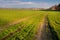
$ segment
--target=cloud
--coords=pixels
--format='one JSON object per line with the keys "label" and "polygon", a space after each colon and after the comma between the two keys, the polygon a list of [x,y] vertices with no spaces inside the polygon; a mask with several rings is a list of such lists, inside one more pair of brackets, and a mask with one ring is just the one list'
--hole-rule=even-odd
{"label": "cloud", "polygon": [[36,3],[30,2],[20,2],[20,4],[34,4]]}
{"label": "cloud", "polygon": [[33,8],[31,7],[36,8],[47,8],[51,6],[51,3],[49,6],[49,3],[43,2],[32,2],[28,1],[30,2],[26,2],[15,0],[7,0],[3,1],[5,0],[0,0],[0,7],[1,7],[5,8],[3,7],[8,8]]}

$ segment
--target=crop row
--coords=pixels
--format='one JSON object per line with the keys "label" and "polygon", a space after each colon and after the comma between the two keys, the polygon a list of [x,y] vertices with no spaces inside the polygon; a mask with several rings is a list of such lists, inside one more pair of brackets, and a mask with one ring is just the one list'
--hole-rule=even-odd
{"label": "crop row", "polygon": [[60,12],[52,12],[48,14],[49,21],[52,28],[53,28],[57,35],[59,39],[60,40]]}
{"label": "crop row", "polygon": [[[0,39],[3,39],[6,38],[7,40],[10,39],[10,40],[13,40],[13,39],[21,39],[21,40],[24,39],[24,40],[27,40],[27,38],[26,37],[29,35],[29,37],[28,38],[30,38],[30,35],[32,39],[37,29],[36,28],[38,27],[36,25],[38,25],[39,22],[40,22],[41,19],[41,20],[44,14],[39,14],[39,15],[33,16],[32,17],[26,20],[21,22],[21,23],[14,25],[9,26],[9,28],[4,29],[4,30],[0,31],[1,33],[0,33]],[[10,35],[10,34],[13,34],[13,35]],[[16,32],[16,30],[18,31]],[[20,29],[18,30],[18,29]],[[21,29],[21,30],[20,30]],[[26,38],[26,39],[25,39]]]}
{"label": "crop row", "polygon": [[[38,20],[37,21],[38,17],[37,19],[38,16],[34,18],[32,16],[32,19],[29,19],[28,23],[32,21],[32,23],[28,25],[24,26],[26,27],[24,28],[20,31],[16,33],[15,32],[13,36],[12,34],[12,36],[7,39],[9,40],[18,40],[16,39],[23,40],[31,40],[33,37],[36,31],[37,25],[36,27],[36,23],[38,26],[39,21],[41,18]],[[41,16],[43,16],[42,14]],[[25,20],[25,22],[26,22],[26,21]],[[36,21],[36,22],[35,23],[35,21]]]}

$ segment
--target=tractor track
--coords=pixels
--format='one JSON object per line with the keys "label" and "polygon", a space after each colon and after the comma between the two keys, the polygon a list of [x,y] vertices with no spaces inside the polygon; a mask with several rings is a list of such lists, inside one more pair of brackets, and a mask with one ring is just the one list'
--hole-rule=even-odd
{"label": "tractor track", "polygon": [[51,27],[48,20],[48,19],[47,15],[46,17],[44,17],[40,23],[40,26],[39,24],[38,29],[34,38],[32,39],[35,40],[59,40],[57,36],[58,35],[54,33],[56,33]]}
{"label": "tractor track", "polygon": [[[38,27],[38,29],[34,38],[32,39],[35,40],[59,40],[56,33],[52,28],[49,23],[48,16],[46,15],[47,16],[43,18]],[[5,40],[12,35],[17,32],[21,30],[23,27],[22,28],[18,28],[15,32],[9,33],[8,35],[1,39],[1,40]],[[22,21],[18,21],[17,24],[21,22]],[[15,25],[15,23],[12,24]],[[23,18],[22,20],[24,20]]]}

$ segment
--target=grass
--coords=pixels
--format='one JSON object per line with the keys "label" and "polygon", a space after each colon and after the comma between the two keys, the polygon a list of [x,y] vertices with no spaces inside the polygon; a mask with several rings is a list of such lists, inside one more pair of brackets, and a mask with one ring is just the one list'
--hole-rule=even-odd
{"label": "grass", "polygon": [[[54,11],[40,11],[28,10],[24,10],[14,9],[16,10],[12,9],[0,9],[0,29],[2,28],[4,30],[0,30],[0,35],[0,39],[4,39],[2,38],[7,37],[6,40],[32,40],[35,35],[36,31],[37,31],[38,25],[47,13],[49,21],[50,24],[54,29],[56,31],[59,38],[60,40],[60,15],[59,17],[60,13],[60,12]],[[12,22],[16,20],[19,20],[23,18],[27,18],[25,17],[30,17],[28,19],[21,22],[15,25],[10,25],[10,26],[5,28],[5,25],[10,24],[8,23]],[[7,36],[11,33],[12,33],[14,34],[8,37]],[[18,29],[19,29],[19,30],[18,31]],[[16,33],[16,31],[17,31],[17,32]]]}
{"label": "grass", "polygon": [[60,40],[60,15],[59,17],[60,13],[60,12],[49,12],[48,16],[49,18],[50,24],[54,29],[57,34],[57,35],[59,38],[59,40]]}
{"label": "grass", "polygon": [[[39,13],[39,11],[35,11],[27,10],[9,10],[5,9],[7,10],[0,10],[0,25],[2,25],[6,24],[15,20],[18,20],[22,18],[31,16],[37,14],[35,13]],[[3,17],[3,18],[2,19],[2,17]]]}

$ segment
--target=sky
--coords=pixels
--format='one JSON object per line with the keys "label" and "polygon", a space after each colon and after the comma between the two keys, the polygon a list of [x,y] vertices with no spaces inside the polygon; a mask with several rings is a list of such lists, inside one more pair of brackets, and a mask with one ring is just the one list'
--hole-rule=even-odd
{"label": "sky", "polygon": [[60,3],[60,0],[0,0],[0,8],[48,8],[52,6]]}

